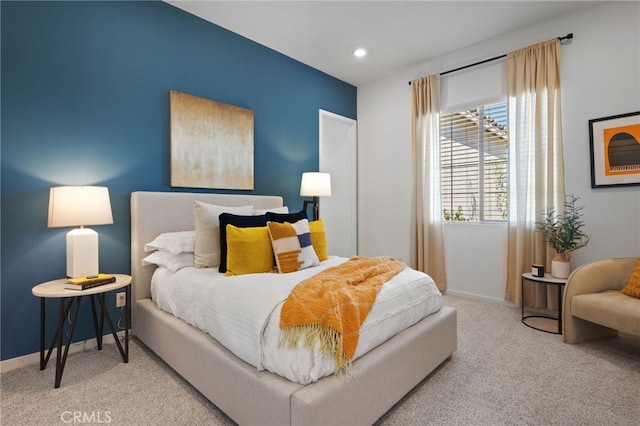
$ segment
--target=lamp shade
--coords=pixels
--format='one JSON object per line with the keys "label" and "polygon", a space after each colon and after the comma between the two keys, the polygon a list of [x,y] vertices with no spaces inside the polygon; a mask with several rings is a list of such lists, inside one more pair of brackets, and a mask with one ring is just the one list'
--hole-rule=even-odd
{"label": "lamp shade", "polygon": [[82,226],[112,224],[113,220],[108,188],[97,186],[62,186],[50,188],[48,222],[48,227],[61,227]]}
{"label": "lamp shade", "polygon": [[302,174],[302,178],[300,192],[300,196],[331,196],[331,182],[329,173],[311,172],[306,172]]}

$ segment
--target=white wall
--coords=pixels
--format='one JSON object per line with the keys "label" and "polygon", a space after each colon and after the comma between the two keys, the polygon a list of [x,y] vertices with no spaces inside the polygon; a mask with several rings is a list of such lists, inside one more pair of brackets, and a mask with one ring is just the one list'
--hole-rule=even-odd
{"label": "white wall", "polygon": [[504,286],[507,274],[506,256],[507,244],[507,224],[479,224],[449,223],[444,225],[445,249],[445,264],[447,272],[447,293],[501,304],[504,300]]}
{"label": "white wall", "polygon": [[[640,2],[612,2],[597,6],[577,14],[558,18],[508,34],[400,71],[394,77],[358,87],[359,254],[369,256],[386,254],[402,259],[415,266],[415,252],[411,141],[411,87],[407,82],[428,74],[437,73],[505,53],[558,36],[573,32],[575,38],[561,49],[561,73],[566,192],[580,197],[580,203],[585,204],[586,231],[592,236],[590,244],[574,253],[572,267],[603,258],[640,255],[640,186],[591,189],[590,182],[588,120],[640,110]],[[469,287],[472,283],[458,278],[459,271],[466,268],[463,257],[458,258],[455,250],[446,250],[449,290],[492,299],[496,295],[495,279],[501,275],[502,265],[475,276],[475,287]],[[449,247],[464,247],[469,238],[465,233],[446,231]],[[492,250],[479,250],[477,261],[485,265],[495,265],[491,241],[486,241],[484,246]]]}

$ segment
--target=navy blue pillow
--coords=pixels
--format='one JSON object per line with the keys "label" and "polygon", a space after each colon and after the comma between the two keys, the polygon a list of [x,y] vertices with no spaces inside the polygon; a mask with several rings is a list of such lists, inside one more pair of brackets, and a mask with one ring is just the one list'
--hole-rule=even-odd
{"label": "navy blue pillow", "polygon": [[252,216],[235,215],[228,213],[223,213],[219,215],[220,229],[220,237],[221,255],[219,268],[219,272],[223,273],[227,271],[227,249],[226,228],[229,224],[240,228],[257,227],[266,226],[269,219],[268,214]]}
{"label": "navy blue pillow", "polygon": [[268,212],[267,214],[269,217],[269,221],[281,223],[287,222],[294,223],[302,219],[308,219],[307,214],[304,210],[296,213],[278,213]]}

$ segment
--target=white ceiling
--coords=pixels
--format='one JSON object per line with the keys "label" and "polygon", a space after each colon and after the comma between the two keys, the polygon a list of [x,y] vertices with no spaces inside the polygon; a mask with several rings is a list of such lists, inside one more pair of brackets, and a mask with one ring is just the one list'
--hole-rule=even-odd
{"label": "white ceiling", "polygon": [[[524,27],[556,17],[575,13],[604,2],[584,1],[185,1],[167,0],[170,4],[279,52],[351,84],[357,86],[393,75],[395,71]],[[352,54],[356,47],[364,47],[368,53],[366,57],[359,59]]]}

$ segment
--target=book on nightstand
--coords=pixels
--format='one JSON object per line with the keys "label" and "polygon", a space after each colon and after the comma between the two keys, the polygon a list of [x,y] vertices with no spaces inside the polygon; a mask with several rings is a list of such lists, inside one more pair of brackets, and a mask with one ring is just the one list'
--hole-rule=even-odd
{"label": "book on nightstand", "polygon": [[74,278],[68,279],[65,285],[65,289],[76,290],[84,290],[103,285],[115,282],[116,280],[115,276],[103,273],[93,276]]}

